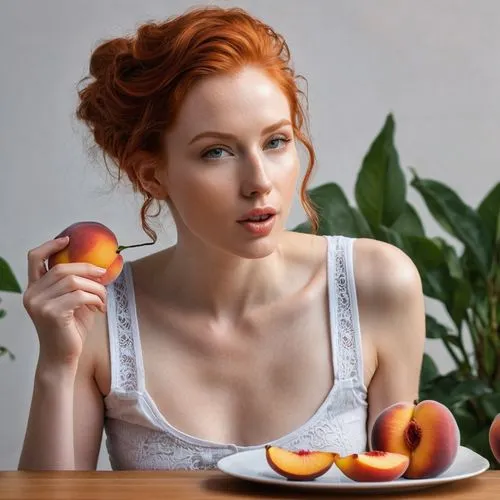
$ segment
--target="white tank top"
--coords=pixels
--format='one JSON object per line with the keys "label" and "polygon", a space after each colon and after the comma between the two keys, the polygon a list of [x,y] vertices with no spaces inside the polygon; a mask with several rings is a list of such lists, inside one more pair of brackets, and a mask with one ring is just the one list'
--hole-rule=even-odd
{"label": "white tank top", "polygon": [[111,389],[105,400],[105,422],[106,444],[112,470],[129,469],[194,470],[215,468],[219,459],[236,452],[263,447],[269,443],[292,450],[306,449],[331,450],[344,455],[366,451],[367,391],[363,381],[363,361],[353,266],[353,239],[341,236],[326,236],[328,244],[327,263],[331,342],[335,378],[332,388],[316,412],[297,429],[273,441],[251,446],[213,442],[184,433],[170,424],[162,414],[145,387],[145,378],[130,263],[126,262],[118,279],[108,286],[108,319],[111,369]]}

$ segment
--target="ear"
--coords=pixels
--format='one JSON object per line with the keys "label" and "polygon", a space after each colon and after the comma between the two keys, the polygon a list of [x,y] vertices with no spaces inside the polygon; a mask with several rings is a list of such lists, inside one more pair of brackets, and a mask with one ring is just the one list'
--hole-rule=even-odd
{"label": "ear", "polygon": [[148,154],[143,153],[135,160],[135,172],[139,183],[143,190],[150,194],[155,199],[165,200],[168,196],[164,176],[164,166],[160,163],[159,159]]}

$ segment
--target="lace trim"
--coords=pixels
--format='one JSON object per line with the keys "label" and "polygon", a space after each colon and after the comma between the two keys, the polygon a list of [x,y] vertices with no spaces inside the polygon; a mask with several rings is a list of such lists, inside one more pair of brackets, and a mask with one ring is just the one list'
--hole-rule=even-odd
{"label": "lace trim", "polygon": [[351,290],[348,268],[348,260],[352,242],[350,239],[338,236],[334,238],[334,249],[335,271],[334,279],[336,295],[336,326],[334,338],[338,339],[336,344],[340,354],[337,359],[340,378],[354,378],[358,376],[358,351],[357,338],[354,320],[353,294],[356,290]]}
{"label": "lace trim", "polygon": [[[137,366],[137,358],[134,343],[134,337],[132,327],[132,318],[129,300],[129,294],[127,291],[127,283],[128,263],[126,263],[123,271],[113,284],[115,305],[116,325],[118,357],[119,371],[118,384],[119,388],[128,391],[134,391],[138,389]],[[116,339],[112,341],[116,343]]]}

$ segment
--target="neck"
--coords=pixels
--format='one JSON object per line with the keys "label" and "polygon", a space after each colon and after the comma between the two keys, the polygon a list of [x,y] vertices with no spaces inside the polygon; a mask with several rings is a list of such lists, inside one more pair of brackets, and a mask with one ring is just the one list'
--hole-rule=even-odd
{"label": "neck", "polygon": [[216,319],[235,321],[247,311],[276,299],[283,294],[285,270],[282,244],[278,243],[274,252],[262,258],[245,258],[210,247],[198,240],[187,243],[184,239],[180,238],[170,254],[165,273],[165,281],[177,284],[171,291],[175,296],[175,301],[181,305],[185,304]]}

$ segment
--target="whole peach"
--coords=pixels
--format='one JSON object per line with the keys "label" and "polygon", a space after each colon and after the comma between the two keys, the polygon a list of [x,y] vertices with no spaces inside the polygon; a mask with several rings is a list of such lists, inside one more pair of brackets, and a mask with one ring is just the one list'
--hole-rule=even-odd
{"label": "whole peach", "polygon": [[494,419],[490,427],[489,434],[489,442],[491,450],[497,461],[500,463],[500,412]]}
{"label": "whole peach", "polygon": [[109,284],[115,280],[121,272],[123,267],[123,258],[119,253],[121,249],[113,232],[106,226],[98,222],[89,221],[75,222],[60,233],[55,237],[69,236],[69,241],[67,246],[62,250],[50,256],[48,260],[48,268],[51,269],[54,265],[62,263],[72,263],[76,262],[89,263],[108,270],[101,278],[101,283],[105,285]]}

